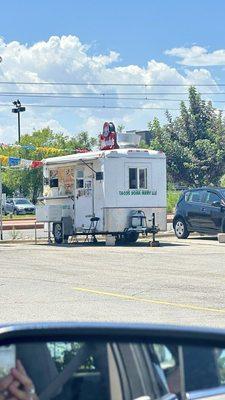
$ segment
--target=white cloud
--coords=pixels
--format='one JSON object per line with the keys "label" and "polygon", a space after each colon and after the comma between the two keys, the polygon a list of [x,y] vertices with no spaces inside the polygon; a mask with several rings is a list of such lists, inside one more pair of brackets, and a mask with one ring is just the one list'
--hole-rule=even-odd
{"label": "white cloud", "polygon": [[[30,115],[26,118],[21,119],[22,133],[30,133],[35,130],[44,129],[42,128],[48,127],[55,132],[65,133],[63,134],[69,135],[70,133],[59,121],[53,118],[48,119],[46,118],[42,119],[42,116],[37,116],[33,115]],[[5,123],[2,123],[2,119],[0,119],[0,143],[14,143],[17,139],[17,122],[14,115],[14,118],[4,119]]]}
{"label": "white cloud", "polygon": [[[155,60],[150,60],[145,67],[134,65],[120,66],[120,55],[114,51],[104,54],[91,55],[91,46],[82,43],[78,37],[69,35],[60,37],[52,36],[49,40],[36,43],[31,46],[25,45],[15,41],[7,43],[0,38],[0,55],[2,59],[0,66],[0,81],[49,82],[80,82],[88,86],[66,86],[60,85],[54,86],[32,85],[0,85],[0,99],[0,103],[7,102],[7,108],[0,108],[0,141],[11,142],[17,138],[16,116],[11,113],[11,101],[18,97],[25,105],[36,103],[59,105],[99,106],[101,108],[35,108],[27,105],[27,110],[22,117],[22,132],[28,132],[48,125],[53,129],[71,134],[86,129],[94,136],[102,130],[102,123],[106,120],[113,120],[116,124],[122,123],[129,129],[146,129],[148,121],[156,115],[162,120],[164,112],[160,110],[154,110],[112,109],[102,108],[103,106],[140,107],[158,107],[177,108],[180,103],[168,103],[165,99],[168,95],[160,96],[161,101],[128,100],[124,98],[127,92],[138,94],[165,92],[180,92],[181,88],[167,86],[163,87],[151,86],[147,87],[107,86],[94,86],[90,83],[109,83],[153,85],[166,84],[188,85],[193,84],[211,84],[215,82],[210,72],[206,69],[187,70],[182,73],[166,64]],[[10,92],[21,91],[30,93],[41,92],[51,92],[56,93],[65,92],[79,94],[88,92],[95,96],[99,93],[112,93],[115,98],[110,100],[104,100],[105,95],[98,99],[73,99],[31,98],[15,95],[8,97],[1,96],[6,91]],[[171,55],[178,55],[174,49],[169,51]],[[187,87],[183,87],[182,92],[187,91]],[[184,49],[183,57],[187,56]],[[202,51],[196,51],[199,55]]]}
{"label": "white cloud", "polygon": [[216,50],[212,52],[208,52],[206,48],[198,46],[193,46],[189,48],[185,47],[174,48],[170,50],[165,51],[165,54],[177,57],[181,59],[178,63],[183,65],[190,66],[208,66],[225,65],[225,49]]}

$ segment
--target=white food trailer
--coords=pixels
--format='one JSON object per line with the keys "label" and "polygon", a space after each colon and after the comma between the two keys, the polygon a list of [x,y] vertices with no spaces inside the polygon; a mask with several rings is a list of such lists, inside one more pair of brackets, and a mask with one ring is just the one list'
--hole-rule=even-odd
{"label": "white food trailer", "polygon": [[43,160],[44,168],[44,188],[42,204],[37,206],[36,213],[38,222],[46,222],[51,223],[53,236],[58,244],[70,236],[85,234],[93,234],[94,239],[96,234],[103,234],[133,242],[137,240],[139,233],[148,233],[152,231],[148,228],[152,225],[150,221],[154,212],[156,223],[160,231],[166,230],[166,158],[164,152],[141,149],[127,148],[102,151],[81,153],[58,157],[50,158]]}

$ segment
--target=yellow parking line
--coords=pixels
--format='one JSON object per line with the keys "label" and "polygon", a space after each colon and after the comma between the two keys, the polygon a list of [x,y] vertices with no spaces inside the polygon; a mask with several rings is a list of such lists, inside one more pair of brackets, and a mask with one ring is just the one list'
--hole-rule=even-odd
{"label": "yellow parking line", "polygon": [[211,312],[225,314],[225,309],[219,309],[211,307],[205,307],[197,306],[189,304],[177,303],[166,301],[156,300],[152,300],[147,298],[130,296],[131,295],[125,295],[118,293],[95,290],[88,288],[74,287],[73,289],[78,292],[81,292],[88,293],[104,297],[111,297],[118,298],[122,300],[127,300],[137,302],[147,303],[161,305],[170,306],[170,307],[187,309],[201,311],[207,312]]}

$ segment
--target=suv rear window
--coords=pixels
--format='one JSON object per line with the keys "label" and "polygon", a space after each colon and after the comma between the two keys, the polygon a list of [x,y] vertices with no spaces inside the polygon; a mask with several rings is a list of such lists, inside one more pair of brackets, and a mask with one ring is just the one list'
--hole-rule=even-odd
{"label": "suv rear window", "polygon": [[203,195],[203,191],[197,190],[195,191],[191,191],[189,195],[187,200],[185,201],[193,203],[198,203],[202,201]]}

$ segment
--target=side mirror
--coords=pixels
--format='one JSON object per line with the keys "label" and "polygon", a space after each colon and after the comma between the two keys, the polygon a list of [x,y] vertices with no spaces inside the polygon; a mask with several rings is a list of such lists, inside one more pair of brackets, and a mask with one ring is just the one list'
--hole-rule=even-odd
{"label": "side mirror", "polygon": [[[28,325],[8,326],[0,328],[0,391],[5,398],[27,398],[45,400],[71,398],[95,400],[99,399],[110,400],[164,399],[177,400],[216,398],[225,398],[225,392],[224,380],[225,374],[225,333],[221,331],[200,330],[142,325],[84,324],[67,324],[53,323]],[[13,396],[11,392],[13,379],[17,382],[13,387]],[[19,395],[15,395],[18,387]]]}

